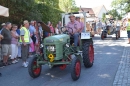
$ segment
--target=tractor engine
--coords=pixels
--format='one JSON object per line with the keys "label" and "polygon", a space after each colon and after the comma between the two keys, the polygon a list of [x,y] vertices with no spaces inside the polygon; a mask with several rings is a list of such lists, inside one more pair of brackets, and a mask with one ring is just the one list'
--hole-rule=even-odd
{"label": "tractor engine", "polygon": [[59,34],[61,35],[56,35],[48,37],[44,39],[44,59],[49,61],[52,62],[57,60],[61,60],[63,57],[64,45],[69,42],[70,42],[70,36],[66,34]]}

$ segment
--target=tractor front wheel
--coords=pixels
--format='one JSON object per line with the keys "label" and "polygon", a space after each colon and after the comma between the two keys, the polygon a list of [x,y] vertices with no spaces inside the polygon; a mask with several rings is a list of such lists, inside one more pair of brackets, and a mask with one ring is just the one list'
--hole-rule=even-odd
{"label": "tractor front wheel", "polygon": [[91,67],[93,66],[94,58],[94,51],[93,44],[90,42],[85,42],[83,45],[83,61],[84,65],[86,68]]}
{"label": "tractor front wheel", "polygon": [[33,57],[30,62],[28,68],[29,75],[33,78],[36,78],[40,76],[42,68],[42,66],[37,63],[37,57]]}
{"label": "tractor front wheel", "polygon": [[72,61],[71,70],[71,76],[74,81],[78,80],[80,76],[81,70],[81,64],[80,60],[76,57],[74,57]]}

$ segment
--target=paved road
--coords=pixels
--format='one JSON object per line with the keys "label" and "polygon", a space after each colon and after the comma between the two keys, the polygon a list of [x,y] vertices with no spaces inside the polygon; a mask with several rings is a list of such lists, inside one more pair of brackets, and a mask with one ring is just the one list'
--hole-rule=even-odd
{"label": "paved road", "polygon": [[89,68],[85,68],[82,64],[82,70],[80,78],[78,81],[72,81],[70,74],[70,66],[67,67],[64,71],[57,68],[49,69],[49,67],[47,65],[43,66],[43,68],[41,76],[35,79],[33,79],[29,76],[28,71],[28,69],[26,68],[21,67],[21,60],[19,63],[15,64],[2,68],[0,68],[0,70],[4,76],[0,77],[0,86],[112,86],[115,78],[116,73],[118,69],[119,64],[121,59],[122,53],[123,55],[124,46],[127,45],[126,36],[126,32],[122,32],[122,36],[119,40],[115,40],[115,38],[108,37],[108,38],[104,40],[100,40],[100,37],[98,36],[95,37],[94,40],[95,55],[95,59],[93,67]]}

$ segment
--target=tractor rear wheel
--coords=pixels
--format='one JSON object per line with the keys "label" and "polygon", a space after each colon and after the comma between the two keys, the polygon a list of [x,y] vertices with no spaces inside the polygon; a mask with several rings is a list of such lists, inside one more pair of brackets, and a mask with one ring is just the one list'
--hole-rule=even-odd
{"label": "tractor rear wheel", "polygon": [[85,42],[83,45],[83,61],[84,65],[86,68],[91,67],[93,66],[94,58],[94,52],[93,43],[91,42]]}
{"label": "tractor rear wheel", "polygon": [[116,35],[116,39],[120,38],[119,37],[119,32],[117,30]]}
{"label": "tractor rear wheel", "polygon": [[102,32],[101,34],[101,38],[103,41],[105,37],[104,36],[104,32]]}
{"label": "tractor rear wheel", "polygon": [[33,57],[30,62],[28,68],[29,75],[33,78],[35,78],[39,77],[41,73],[42,67],[41,65],[37,64],[37,57]]}
{"label": "tractor rear wheel", "polygon": [[118,32],[119,37],[120,39],[120,29]]}
{"label": "tractor rear wheel", "polygon": [[74,57],[72,61],[71,68],[71,76],[74,81],[78,80],[80,76],[81,70],[81,64],[80,59],[79,59],[76,57]]}

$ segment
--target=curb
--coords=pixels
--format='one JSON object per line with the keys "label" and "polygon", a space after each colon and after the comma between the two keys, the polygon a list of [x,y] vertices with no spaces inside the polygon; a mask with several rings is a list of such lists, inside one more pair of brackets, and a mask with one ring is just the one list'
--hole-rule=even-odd
{"label": "curb", "polygon": [[130,49],[128,47],[124,47],[123,53],[121,59],[119,66],[117,70],[117,72],[115,76],[114,83],[113,81],[113,86],[130,86],[130,76],[129,72],[130,68]]}

